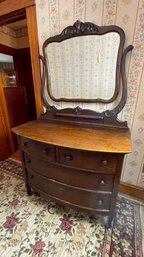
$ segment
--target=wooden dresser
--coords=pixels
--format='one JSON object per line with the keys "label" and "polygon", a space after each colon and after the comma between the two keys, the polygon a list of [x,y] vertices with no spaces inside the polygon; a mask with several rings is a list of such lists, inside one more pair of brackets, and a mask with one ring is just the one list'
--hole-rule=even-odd
{"label": "wooden dresser", "polygon": [[42,79],[41,96],[45,111],[39,118],[39,120],[28,123],[12,129],[19,136],[19,145],[22,153],[25,181],[28,195],[33,190],[46,198],[51,197],[62,204],[89,212],[91,214],[105,214],[109,215],[108,226],[111,226],[114,212],[124,157],[125,154],[131,152],[131,147],[130,132],[126,121],[119,121],[118,116],[126,104],[127,96],[127,88],[125,66],[125,61],[127,53],[133,49],[132,44],[123,51],[125,39],[124,31],[119,26],[104,26],[100,27],[92,23],[76,21],[74,24],[67,27],[59,34],[49,38],[44,41],[42,48],[43,55],[39,55],[42,62]]}
{"label": "wooden dresser", "polygon": [[60,123],[54,123],[42,120],[37,120],[14,128],[13,132],[17,134],[19,139],[19,144],[22,154],[25,182],[28,195],[31,195],[31,189],[46,198],[50,197],[64,205],[68,205],[71,207],[78,208],[91,214],[99,213],[109,215],[109,219],[108,226],[110,226],[113,216],[121,173],[124,155],[131,151],[131,143],[129,130],[114,128],[105,128],[99,127],[95,128],[81,127],[77,125],[63,125]]}

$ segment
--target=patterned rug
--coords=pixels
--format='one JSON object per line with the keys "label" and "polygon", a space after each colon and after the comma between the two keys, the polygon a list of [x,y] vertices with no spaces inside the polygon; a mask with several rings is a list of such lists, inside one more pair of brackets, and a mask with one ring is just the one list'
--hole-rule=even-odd
{"label": "patterned rug", "polygon": [[0,219],[0,257],[57,257],[142,257],[144,238],[144,208],[143,203],[120,196],[118,198],[116,212],[112,229],[106,229],[102,217],[93,218],[83,213],[59,205],[49,199],[49,202],[42,199],[35,195],[31,196],[27,196],[23,181],[21,164],[10,159],[0,162]]}

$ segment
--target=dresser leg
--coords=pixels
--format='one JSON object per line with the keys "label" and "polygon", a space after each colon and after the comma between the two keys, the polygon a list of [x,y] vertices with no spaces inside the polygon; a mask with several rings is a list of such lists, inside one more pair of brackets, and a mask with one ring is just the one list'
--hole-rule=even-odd
{"label": "dresser leg", "polygon": [[108,221],[106,225],[106,228],[112,228],[113,224],[113,215],[110,215],[108,219]]}
{"label": "dresser leg", "polygon": [[28,186],[30,185],[26,185],[27,195],[30,196],[32,195],[32,192],[30,187]]}

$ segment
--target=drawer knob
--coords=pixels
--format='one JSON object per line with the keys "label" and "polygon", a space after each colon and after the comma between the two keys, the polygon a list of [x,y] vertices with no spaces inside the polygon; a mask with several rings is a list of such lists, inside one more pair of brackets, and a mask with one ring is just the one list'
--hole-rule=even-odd
{"label": "drawer knob", "polygon": [[34,175],[32,175],[31,174],[30,179],[33,179],[34,177]]}
{"label": "drawer knob", "polygon": [[98,200],[98,204],[100,207],[103,203],[103,201],[102,200]]}
{"label": "drawer knob", "polygon": [[101,185],[105,185],[105,181],[103,180],[101,180],[100,183]]}
{"label": "drawer knob", "polygon": [[28,165],[30,162],[31,164],[31,159],[29,157],[27,160]]}
{"label": "drawer knob", "polygon": [[68,160],[72,160],[72,156],[70,155],[65,155],[65,158]]}
{"label": "drawer knob", "polygon": [[108,161],[106,160],[102,160],[102,164],[105,166],[108,165]]}
{"label": "drawer knob", "polygon": [[43,153],[46,154],[50,153],[49,152],[49,150],[47,149],[43,149]]}
{"label": "drawer knob", "polygon": [[28,142],[24,142],[23,145],[23,146],[27,146],[28,144]]}

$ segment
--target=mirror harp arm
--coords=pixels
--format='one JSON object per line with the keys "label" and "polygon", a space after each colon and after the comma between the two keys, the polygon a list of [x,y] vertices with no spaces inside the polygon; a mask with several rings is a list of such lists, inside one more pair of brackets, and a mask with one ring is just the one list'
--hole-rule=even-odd
{"label": "mirror harp arm", "polygon": [[135,47],[133,45],[129,45],[124,51],[122,56],[121,63],[121,68],[120,70],[122,78],[122,94],[121,99],[119,103],[114,109],[110,111],[110,110],[105,111],[104,113],[107,118],[114,117],[117,119],[118,112],[119,114],[124,107],[126,103],[127,99],[127,86],[126,71],[125,67],[126,57],[128,53],[128,52],[133,51],[131,50]]}
{"label": "mirror harp arm", "polygon": [[42,72],[41,77],[41,96],[42,102],[44,106],[45,107],[47,108],[48,107],[47,104],[48,106],[47,101],[45,95],[45,89],[44,91],[46,79],[46,62],[44,56],[43,56],[39,54],[39,58],[42,64],[42,70],[41,74]]}

